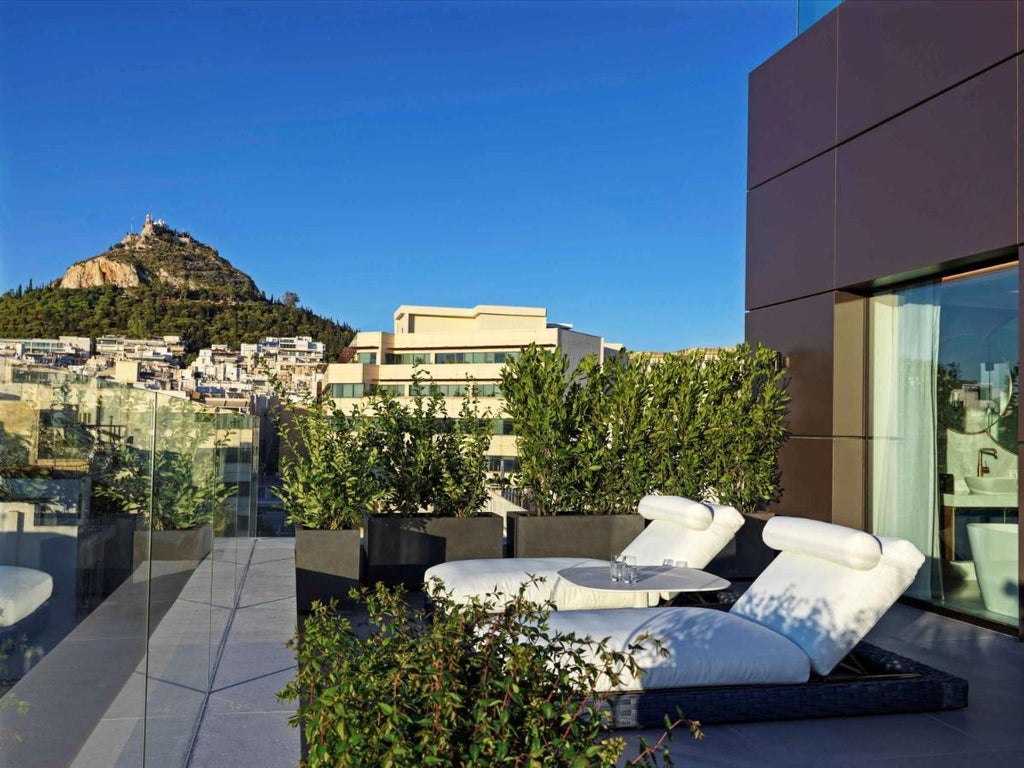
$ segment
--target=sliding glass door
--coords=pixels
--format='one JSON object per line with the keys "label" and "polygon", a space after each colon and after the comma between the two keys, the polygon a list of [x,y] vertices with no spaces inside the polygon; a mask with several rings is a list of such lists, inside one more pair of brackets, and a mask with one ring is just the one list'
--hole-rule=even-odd
{"label": "sliding glass door", "polygon": [[912,540],[928,559],[908,595],[993,621],[1016,625],[1019,619],[1018,526],[1018,268],[1016,263],[958,275],[874,296],[870,312],[870,501],[873,532]]}

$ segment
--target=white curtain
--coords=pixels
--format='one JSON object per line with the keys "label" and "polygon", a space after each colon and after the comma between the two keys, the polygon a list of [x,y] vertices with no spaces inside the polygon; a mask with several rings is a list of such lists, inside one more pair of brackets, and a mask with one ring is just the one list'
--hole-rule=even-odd
{"label": "white curtain", "polygon": [[939,286],[935,284],[917,287],[875,299],[872,303],[872,503],[873,530],[876,534],[904,538],[915,544],[926,556],[927,560],[907,594],[922,599],[941,597],[941,561],[939,555],[936,392],[940,311],[938,299]]}

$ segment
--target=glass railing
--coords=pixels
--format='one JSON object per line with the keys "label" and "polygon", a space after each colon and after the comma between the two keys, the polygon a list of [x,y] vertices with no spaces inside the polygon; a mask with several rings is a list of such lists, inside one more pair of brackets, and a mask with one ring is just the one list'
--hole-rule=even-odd
{"label": "glass railing", "polygon": [[843,0],[797,0],[797,34],[801,34],[839,5]]}
{"label": "glass railing", "polygon": [[32,382],[0,385],[0,764],[20,767],[185,765],[249,553],[249,521],[254,515],[257,491],[253,473],[258,436],[256,422],[250,416],[210,409],[170,394],[101,385],[97,380],[50,374]]}

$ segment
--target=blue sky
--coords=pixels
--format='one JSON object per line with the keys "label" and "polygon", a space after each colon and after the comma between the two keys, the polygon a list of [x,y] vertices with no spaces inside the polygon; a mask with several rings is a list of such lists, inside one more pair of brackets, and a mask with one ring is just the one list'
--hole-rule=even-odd
{"label": "blue sky", "polygon": [[57,279],[71,263],[102,252],[150,213],[214,246],[270,296],[294,290],[305,307],[363,330],[390,330],[399,303],[456,306],[507,304],[548,307],[548,318],[638,349],[664,350],[735,343],[743,336],[747,74],[795,35],[794,0],[718,2],[192,3],[0,2],[0,290]]}

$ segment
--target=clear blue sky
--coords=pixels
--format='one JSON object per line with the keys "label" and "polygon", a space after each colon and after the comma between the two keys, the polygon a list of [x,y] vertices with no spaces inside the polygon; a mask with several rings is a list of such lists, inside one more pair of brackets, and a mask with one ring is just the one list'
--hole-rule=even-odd
{"label": "clear blue sky", "polygon": [[363,330],[389,330],[398,304],[458,306],[509,304],[548,307],[548,318],[641,350],[738,343],[743,336],[747,75],[795,35],[794,0],[715,2],[195,3],[0,2],[0,290],[57,279],[70,264],[103,251],[150,213],[212,245],[270,296],[294,290],[305,307]]}

